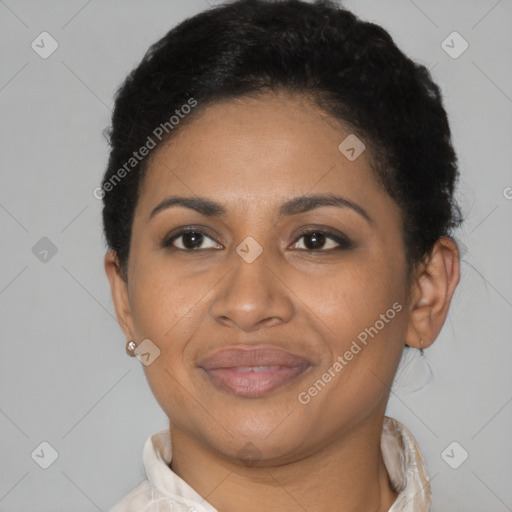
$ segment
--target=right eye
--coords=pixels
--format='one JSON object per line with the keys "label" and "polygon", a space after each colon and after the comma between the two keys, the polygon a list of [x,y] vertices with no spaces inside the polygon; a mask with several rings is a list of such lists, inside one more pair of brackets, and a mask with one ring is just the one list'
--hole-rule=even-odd
{"label": "right eye", "polygon": [[[172,250],[176,249],[188,252],[209,249],[215,249],[222,248],[212,237],[200,229],[194,228],[188,228],[182,230],[168,238],[165,239],[162,246]],[[209,247],[200,247],[206,240],[210,240],[211,244]],[[181,239],[182,239],[178,244],[176,243]]]}

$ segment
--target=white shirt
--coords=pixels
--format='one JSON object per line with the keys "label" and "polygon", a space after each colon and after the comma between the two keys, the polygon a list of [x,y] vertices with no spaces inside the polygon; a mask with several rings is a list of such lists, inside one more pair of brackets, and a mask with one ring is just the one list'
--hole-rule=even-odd
{"label": "white shirt", "polygon": [[[168,428],[150,436],[144,445],[143,458],[147,479],[142,482],[109,512],[219,512],[209,504],[189,485],[169,468],[172,457],[171,441]],[[399,421],[385,416],[381,444],[384,462],[392,484],[399,495],[388,512],[430,512],[431,493],[427,469],[419,448],[412,434]]]}

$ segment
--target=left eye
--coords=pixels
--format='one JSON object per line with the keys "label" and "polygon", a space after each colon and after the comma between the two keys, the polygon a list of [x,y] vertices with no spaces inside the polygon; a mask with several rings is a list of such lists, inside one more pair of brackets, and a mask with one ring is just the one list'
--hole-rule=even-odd
{"label": "left eye", "polygon": [[[302,233],[298,240],[305,239],[302,243],[303,247],[297,247],[297,245],[301,245],[296,241],[295,248],[297,249],[313,251],[317,251],[321,250],[325,251],[338,249],[347,249],[351,247],[350,241],[344,236],[340,236],[319,230],[313,230]],[[328,247],[323,247],[327,244]]]}

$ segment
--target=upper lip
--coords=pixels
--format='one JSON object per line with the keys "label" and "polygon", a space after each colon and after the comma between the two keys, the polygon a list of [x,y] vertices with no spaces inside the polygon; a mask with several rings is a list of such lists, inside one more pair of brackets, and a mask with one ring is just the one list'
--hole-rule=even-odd
{"label": "upper lip", "polygon": [[198,366],[208,371],[214,369],[240,367],[275,366],[298,367],[306,367],[311,365],[310,361],[304,357],[274,347],[264,346],[258,347],[235,347],[222,349],[213,353],[200,361]]}

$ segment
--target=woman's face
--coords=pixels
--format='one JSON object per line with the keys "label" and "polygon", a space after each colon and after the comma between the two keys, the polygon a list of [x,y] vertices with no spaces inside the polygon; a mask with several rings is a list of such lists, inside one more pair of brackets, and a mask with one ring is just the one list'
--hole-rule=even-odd
{"label": "woman's face", "polygon": [[[251,442],[259,458],[270,461],[290,461],[314,452],[347,432],[352,426],[382,414],[404,343],[409,317],[405,253],[399,208],[378,183],[370,168],[369,153],[353,138],[338,146],[351,134],[301,98],[282,94],[226,102],[209,107],[153,154],[134,217],[128,272],[127,298],[129,303],[128,328],[137,343],[149,338],[161,354],[144,368],[154,395],[175,427],[227,457],[239,457]],[[188,206],[168,199],[187,198]],[[326,196],[342,198],[329,203]],[[182,229],[194,231],[181,237]]]}

